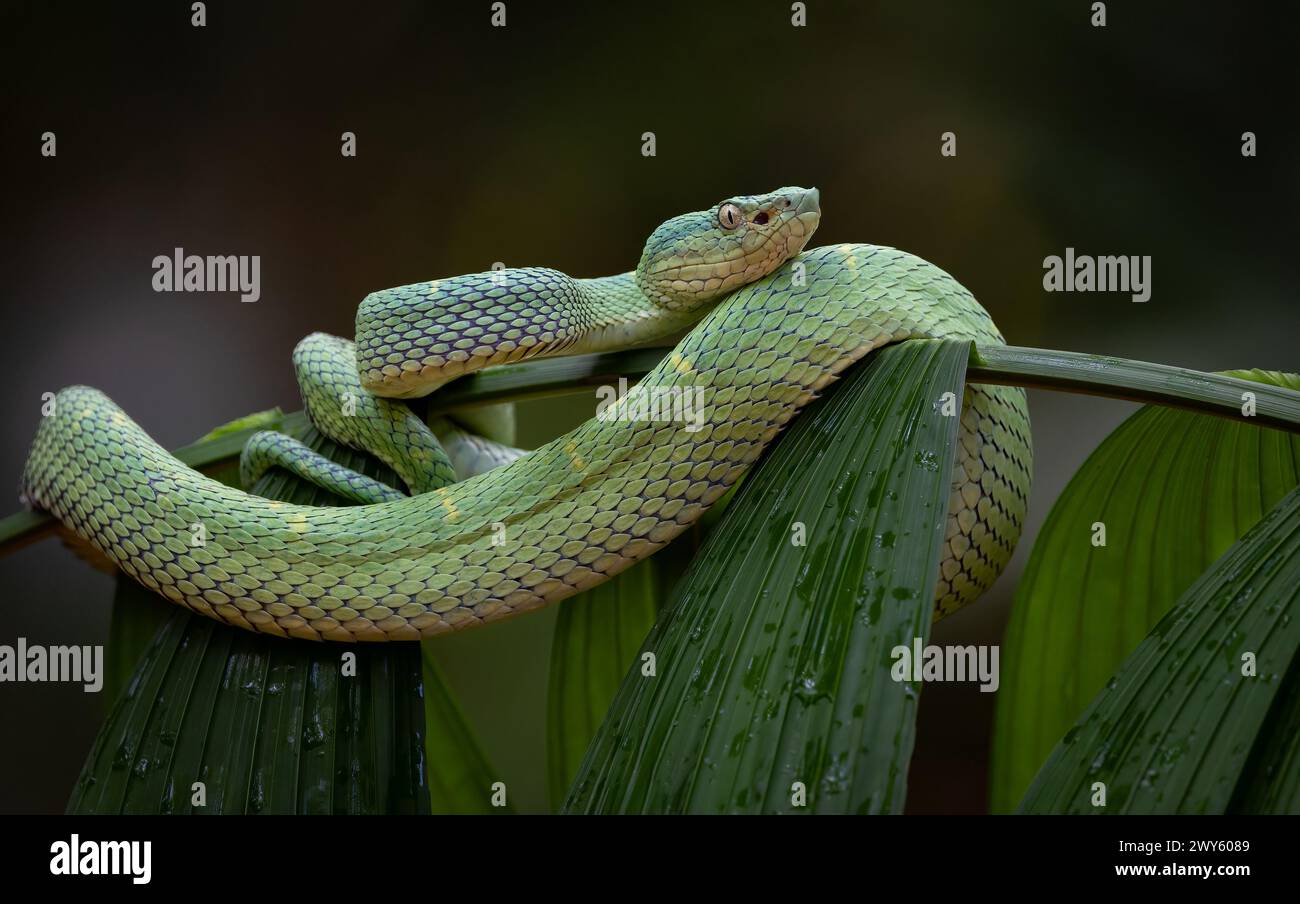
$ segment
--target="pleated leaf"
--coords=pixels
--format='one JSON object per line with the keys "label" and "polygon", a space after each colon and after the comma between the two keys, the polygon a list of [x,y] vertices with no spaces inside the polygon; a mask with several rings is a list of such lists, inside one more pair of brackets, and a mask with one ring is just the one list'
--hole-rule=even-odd
{"label": "pleated leaf", "polygon": [[[1020,810],[1027,813],[1159,813],[1222,814],[1234,806],[1296,812],[1295,763],[1300,735],[1283,733],[1288,723],[1295,728],[1295,699],[1300,643],[1300,489],[1295,489],[1276,506],[1189,589],[1124,663],[1053,752],[1025,795]],[[1104,784],[1105,806],[1099,806],[1099,786]]]}
{"label": "pleated leaf", "polygon": [[109,712],[130,682],[140,663],[141,656],[173,614],[176,606],[146,589],[134,581],[119,574],[116,579],[105,659],[104,687],[101,696]]}
{"label": "pleated leaf", "polygon": [[[291,813],[340,814],[429,812],[429,796],[425,781],[419,650],[417,644],[395,644],[393,650],[361,645],[354,651],[307,643],[288,643],[227,627],[177,607],[144,655],[133,678],[97,738],[68,807],[72,813]],[[339,662],[346,651],[356,654],[356,677],[344,677]]]}
{"label": "pleated leaf", "polygon": [[[745,482],[663,611],[641,650],[654,655],[655,676],[644,677],[639,661],[628,672],[577,776],[564,808],[569,812],[773,812],[870,813],[902,810],[920,687],[891,679],[892,649],[928,639],[952,471],[957,418],[942,416],[940,398],[948,391],[962,397],[968,343],[904,342],[875,354],[798,418]],[[806,546],[794,545],[797,523],[806,528]],[[797,806],[803,787],[807,805]]]}
{"label": "pleated leaf", "polygon": [[491,806],[492,786],[498,779],[471,728],[456,698],[452,693],[427,642],[423,647],[425,721],[427,738],[429,793],[433,813],[452,815],[513,813],[515,808],[509,804],[499,807]]}
{"label": "pleated leaf", "polygon": [[1300,815],[1300,656],[1293,656],[1292,662],[1266,720],[1252,748],[1250,757],[1229,805],[1229,813]]}
{"label": "pleated leaf", "polygon": [[[446,776],[492,772],[436,668],[423,663],[418,643],[346,645],[289,641],[233,629],[174,606],[162,606],[146,592],[122,577],[110,630],[109,685],[122,685],[126,668],[132,671],[93,747],[68,807],[71,813],[393,813],[476,812],[491,790],[446,780]],[[335,461],[391,483],[396,477],[369,456],[334,444],[315,431],[301,415],[288,415],[281,426]],[[262,496],[310,505],[336,505],[341,500],[276,468],[253,489]],[[425,758],[445,771],[442,782],[429,783]],[[203,782],[207,805],[193,806],[193,783]],[[343,674],[344,655],[355,656],[355,676]],[[142,657],[138,646],[163,619]],[[223,480],[236,477],[229,467],[217,472]]]}
{"label": "pleated leaf", "polygon": [[551,654],[547,728],[548,782],[552,807],[560,807],[590,743],[626,673],[636,661],[636,655],[655,620],[658,601],[657,557],[642,561],[611,580],[594,587],[561,605],[554,631]]}
{"label": "pleated leaf", "polygon": [[[1093,452],[1057,500],[1041,530],[1017,590],[1012,615],[1001,654],[1003,684],[998,695],[991,766],[991,810],[1010,812],[1053,747],[1128,655],[1190,585],[1238,539],[1300,481],[1300,436],[1257,426],[1244,417],[1236,421],[1165,408],[1144,408],[1119,427]],[[1252,370],[1232,375],[1290,389],[1300,389],[1300,377]],[[1105,546],[1093,544],[1104,524]]]}

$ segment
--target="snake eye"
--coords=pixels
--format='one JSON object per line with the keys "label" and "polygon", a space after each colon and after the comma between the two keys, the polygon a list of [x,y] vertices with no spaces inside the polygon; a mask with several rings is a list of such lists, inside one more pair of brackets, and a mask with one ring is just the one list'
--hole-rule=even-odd
{"label": "snake eye", "polygon": [[722,228],[729,230],[734,229],[740,225],[743,221],[743,216],[739,208],[733,204],[728,203],[722,205],[718,214],[718,221]]}

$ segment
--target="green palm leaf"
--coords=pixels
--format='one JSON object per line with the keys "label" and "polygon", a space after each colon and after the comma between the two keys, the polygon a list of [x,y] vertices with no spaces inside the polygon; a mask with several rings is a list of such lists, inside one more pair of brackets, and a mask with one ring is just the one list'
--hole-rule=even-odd
{"label": "green palm leaf", "polygon": [[636,654],[655,620],[659,582],[656,558],[641,562],[614,578],[560,605],[552,645],[547,725],[548,783],[552,807],[560,807],[588,747],[626,673],[636,661]]}
{"label": "green palm leaf", "polygon": [[497,777],[440,669],[428,643],[423,645],[424,703],[428,765],[429,793],[433,813],[453,815],[499,813],[512,813],[514,808],[510,805],[495,807],[491,805],[492,787]]}
{"label": "green palm leaf", "polygon": [[1258,735],[1228,808],[1229,813],[1256,814],[1300,814],[1300,670],[1297,666],[1300,657],[1293,657],[1291,666],[1283,679],[1281,688]]}
{"label": "green palm leaf", "polygon": [[[1012,810],[1049,752],[1119,665],[1180,596],[1213,562],[1300,481],[1300,436],[1263,428],[1243,418],[1228,420],[1161,408],[1145,408],[1124,423],[1094,451],[1058,499],[1041,530],[1017,590],[1012,617],[1002,652],[1002,688],[998,696],[991,769],[991,808],[998,813]],[[1300,389],[1300,377],[1255,371],[1231,374],[1270,387]],[[1106,546],[1094,546],[1095,524],[1105,525]]]}
{"label": "green palm leaf", "polygon": [[[809,407],[749,478],[713,531],[641,650],[655,656],[656,677],[644,677],[639,663],[628,673],[574,783],[565,807],[568,812],[895,812],[902,810],[919,687],[890,679],[891,649],[928,637],[952,468],[956,418],[941,416],[938,399],[950,390],[961,397],[968,343],[906,342],[877,353],[823,400]],[[794,522],[806,525],[807,546],[792,544]],[[806,789],[807,807],[797,807],[798,782]]]}
{"label": "green palm leaf", "polygon": [[[1187,591],[1103,688],[1073,730],[1066,734],[1028,790],[1020,809],[1028,813],[1225,813],[1233,803],[1293,813],[1298,805],[1295,764],[1300,748],[1300,735],[1282,733],[1287,722],[1294,726],[1300,640],[1300,489],[1293,490]],[[1282,764],[1282,782],[1270,771]],[[1101,787],[1105,789],[1105,805],[1099,807]]]}
{"label": "green palm leaf", "polygon": [[336,813],[428,812],[429,800],[424,775],[423,714],[419,699],[420,665],[417,645],[395,645],[394,651],[367,647],[356,649],[356,677],[341,675],[340,651],[313,644],[280,642],[226,627],[177,608],[154,640],[96,740],[68,807],[72,813]]}

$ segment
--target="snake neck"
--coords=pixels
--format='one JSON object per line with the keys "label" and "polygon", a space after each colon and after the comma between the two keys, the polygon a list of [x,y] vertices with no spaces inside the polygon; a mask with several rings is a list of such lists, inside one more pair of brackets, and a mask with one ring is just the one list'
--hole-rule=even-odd
{"label": "snake neck", "polygon": [[567,354],[583,354],[624,349],[658,343],[673,344],[708,312],[708,306],[690,312],[669,310],[651,301],[640,288],[632,271],[614,276],[574,280],[576,291],[591,319],[584,332],[568,350]]}
{"label": "snake neck", "polygon": [[488,366],[513,363],[534,358],[596,352],[642,344],[682,333],[706,312],[673,312],[655,305],[640,291],[632,273],[581,280],[549,268],[513,268],[402,286],[368,295],[359,306],[356,323],[356,361],[363,388],[372,394],[393,399],[425,396],[452,380]]}

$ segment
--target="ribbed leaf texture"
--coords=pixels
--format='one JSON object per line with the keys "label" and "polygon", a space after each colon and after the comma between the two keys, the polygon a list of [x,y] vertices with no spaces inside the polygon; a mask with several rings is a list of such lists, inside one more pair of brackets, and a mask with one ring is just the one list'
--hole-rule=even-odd
{"label": "ribbed leaf texture", "polygon": [[[654,655],[655,675],[647,678],[637,657],[592,744],[564,807],[569,812],[778,812],[873,813],[902,811],[920,687],[891,679],[891,649],[928,638],[952,471],[957,419],[940,413],[943,393],[962,395],[968,343],[911,341],[879,351],[800,416],[749,477],[707,540],[641,649]],[[794,545],[798,523],[806,529],[806,546]]]}
{"label": "ribbed leaf texture", "polygon": [[1300,488],[1277,505],[1186,592],[1101,690],[1075,727],[1065,735],[1027,791],[1020,810],[1027,813],[1218,814],[1233,810],[1295,813],[1300,804],[1297,788],[1296,688],[1300,667]]}
{"label": "ribbed leaf texture", "polygon": [[561,605],[553,636],[548,701],[547,745],[548,749],[548,786],[553,807],[560,807],[591,741],[625,675],[636,661],[637,653],[655,621],[659,580],[657,576],[658,557],[646,559],[609,581],[600,584]]}
{"label": "ribbed leaf texture", "polygon": [[[991,808],[996,812],[1011,812],[1049,753],[1119,666],[1186,589],[1241,536],[1300,482],[1300,436],[1254,425],[1246,416],[1237,421],[1151,406],[1136,413],[1099,445],[1066,487],[1043,525],[1019,585],[1002,653],[1002,687],[998,695],[991,769]],[[1228,375],[1289,389],[1300,389],[1300,377],[1270,372],[1238,371]],[[1094,545],[1098,525],[1105,525],[1105,546]]]}

